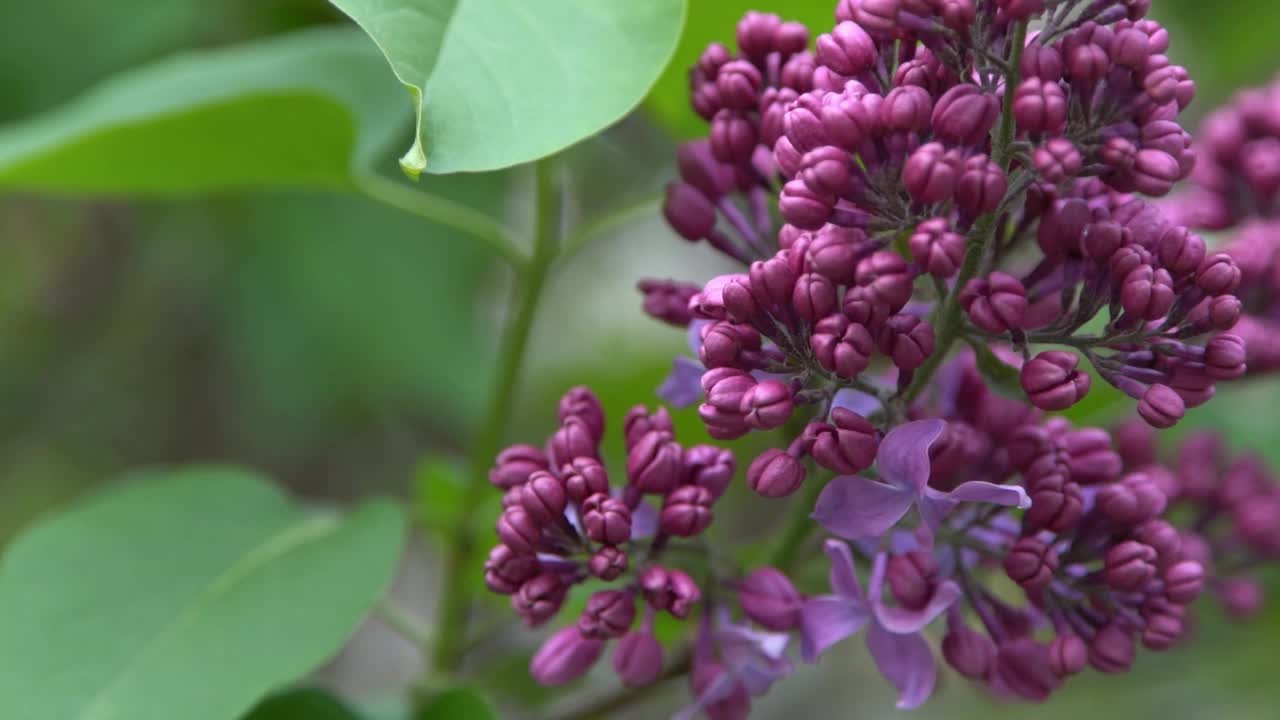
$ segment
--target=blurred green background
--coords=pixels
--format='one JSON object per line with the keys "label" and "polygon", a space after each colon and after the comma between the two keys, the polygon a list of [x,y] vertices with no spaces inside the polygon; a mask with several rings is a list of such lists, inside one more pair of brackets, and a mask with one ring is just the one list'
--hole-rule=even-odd
{"label": "blurred green background", "polygon": [[[189,200],[0,196],[0,538],[9,538],[38,514],[128,467],[193,460],[227,461],[261,468],[306,498],[345,500],[379,490],[409,496],[422,467],[462,456],[486,396],[501,306],[511,279],[486,247],[409,215],[354,196],[304,193],[228,194]],[[723,267],[708,251],[679,241],[662,225],[655,204],[557,265],[537,322],[509,439],[539,441],[553,424],[555,397],[575,383],[593,384],[614,419],[634,403],[655,403],[653,393],[684,337],[642,316],[633,283],[641,276],[706,279]],[[0,124],[54,108],[106,76],[182,49],[218,46],[342,19],[322,0],[49,0],[7,6],[0,27]],[[1206,616],[1194,647],[1163,657],[1145,656],[1131,679],[1089,677],[1073,684],[1046,708],[995,706],[949,676],[923,717],[1067,717],[1085,711],[1132,718],[1276,718],[1270,658],[1280,634],[1280,609],[1256,624],[1239,628]],[[670,172],[675,142],[700,128],[685,104],[683,69],[710,39],[730,40],[735,19],[748,7],[776,10],[816,25],[830,17],[831,2],[728,2],[692,0],[690,22],[674,64],[641,111],[607,133],[565,152],[571,218],[587,219],[607,208],[652,201]],[[1228,98],[1236,88],[1270,79],[1280,19],[1272,0],[1154,0],[1153,14],[1170,27],[1174,60],[1189,67],[1200,88],[1192,117]],[[807,712],[844,717],[892,714],[890,689],[870,672],[857,642],[779,686],[759,707],[762,718]],[[370,627],[322,678],[373,703],[417,673],[417,655],[385,630]],[[1272,440],[1280,383],[1256,383],[1229,390],[1186,423],[1223,428],[1238,446],[1260,450],[1280,467],[1280,449]],[[496,690],[504,707],[549,702],[523,679],[523,664],[539,638],[529,634],[481,645],[475,661],[478,681]],[[517,170],[497,175],[434,178],[429,182],[481,210],[519,222],[527,202],[529,176]],[[433,604],[433,544],[429,535],[411,555],[396,593],[425,614]],[[723,537],[747,536],[766,504],[735,492],[733,512],[720,512]],[[681,439],[703,440],[692,412],[678,414]],[[634,717],[661,715],[681,700],[659,695],[656,705],[635,710]],[[598,688],[613,687],[607,668],[597,668]]]}

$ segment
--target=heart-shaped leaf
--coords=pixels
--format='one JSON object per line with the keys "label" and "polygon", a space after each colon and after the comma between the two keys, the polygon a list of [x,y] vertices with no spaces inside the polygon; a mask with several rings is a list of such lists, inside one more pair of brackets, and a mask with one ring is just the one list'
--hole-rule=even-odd
{"label": "heart-shaped leaf", "polygon": [[490,170],[525,163],[556,152],[607,127],[638,105],[662,72],[675,49],[683,24],[686,0],[645,0],[641,2],[586,0],[330,0],[372,36],[411,97],[418,117],[416,136],[400,164],[407,174]]}
{"label": "heart-shaped leaf", "polygon": [[268,691],[300,678],[338,650],[388,584],[398,563],[404,527],[398,507],[385,501],[368,502],[348,515],[299,510],[279,491],[252,473],[227,469],[195,468],[143,474],[25,532],[8,550],[0,564],[0,690],[6,720],[224,720],[240,716]]}

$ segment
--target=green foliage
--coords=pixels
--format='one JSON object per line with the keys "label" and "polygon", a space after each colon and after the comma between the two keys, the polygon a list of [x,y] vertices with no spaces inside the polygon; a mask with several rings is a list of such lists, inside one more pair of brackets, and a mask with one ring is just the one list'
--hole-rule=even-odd
{"label": "green foliage", "polygon": [[467,479],[465,466],[456,461],[430,455],[420,463],[415,476],[415,511],[418,522],[431,535],[435,542],[441,545],[448,544],[459,529],[458,519],[463,511],[465,486]]}
{"label": "green foliage", "polygon": [[688,19],[674,56],[646,101],[646,108],[660,124],[679,137],[695,137],[707,134],[707,123],[694,113],[690,105],[688,72],[706,46],[713,42],[719,42],[731,48],[736,46],[735,25],[747,11],[773,12],[786,20],[803,22],[811,29],[811,40],[818,33],[828,31],[834,24],[834,0],[689,0]]}
{"label": "green foliage", "polygon": [[394,83],[386,78],[376,51],[354,30],[311,30],[225,49],[191,52],[118,75],[67,104],[0,132],[0,186],[55,192],[94,192],[174,195],[233,188],[268,187],[346,188],[352,184],[353,168],[366,166],[405,119]]}
{"label": "green foliage", "polygon": [[260,703],[241,720],[359,720],[358,716],[331,694],[319,689],[305,688],[280,693],[267,698]]}
{"label": "green foliage", "polygon": [[683,24],[685,0],[647,0],[643,2],[603,2],[588,0],[541,0],[535,5],[523,0],[330,0],[368,32],[382,50],[396,75],[409,91],[419,121],[412,146],[401,160],[401,167],[413,178],[423,171],[442,173],[498,169],[529,162],[556,152],[604,129],[634,108],[644,97],[673,53]]}
{"label": "green foliage", "polygon": [[301,677],[339,649],[351,631],[384,590],[397,565],[404,532],[397,507],[384,501],[370,501],[348,515],[301,510],[259,476],[239,470],[206,468],[141,473],[110,490],[25,532],[8,550],[0,567],[0,690],[8,720],[74,719],[79,720],[223,720],[240,715],[266,692]]}
{"label": "green foliage", "polygon": [[453,720],[457,719],[476,720],[496,720],[498,716],[488,701],[476,691],[466,687],[458,687],[437,692],[426,699],[422,706],[414,715],[413,720]]}

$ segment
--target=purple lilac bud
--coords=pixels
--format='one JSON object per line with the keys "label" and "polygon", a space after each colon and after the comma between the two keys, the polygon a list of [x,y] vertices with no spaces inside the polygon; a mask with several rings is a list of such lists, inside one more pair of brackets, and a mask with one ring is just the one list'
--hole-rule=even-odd
{"label": "purple lilac bud", "polygon": [[563,603],[568,588],[561,575],[553,573],[546,573],[536,576],[522,584],[518,591],[512,598],[512,605],[528,626],[532,627],[540,625],[551,619],[558,611]]}
{"label": "purple lilac bud", "polygon": [[819,364],[825,369],[843,378],[853,378],[866,369],[875,346],[872,338],[866,327],[857,323],[851,323],[843,314],[835,314],[824,318],[815,325],[813,333],[810,337],[810,346]]}
{"label": "purple lilac bud", "polygon": [[585,674],[598,659],[604,648],[604,642],[598,639],[584,638],[575,626],[570,626],[562,629],[548,638],[530,661],[530,675],[539,683],[545,686],[554,686],[566,684]]}
{"label": "purple lilac bud", "polygon": [[1142,589],[1155,575],[1156,569],[1155,565],[1156,553],[1151,547],[1135,541],[1125,541],[1109,548],[1105,556],[1104,579],[1109,586],[1121,592],[1132,592]]}
{"label": "purple lilac bud", "polygon": [[994,665],[994,673],[1002,685],[1019,698],[1034,702],[1044,702],[1060,685],[1059,676],[1054,673],[1047,647],[1029,638],[1018,638],[999,645]]}
{"label": "purple lilac bud", "polygon": [[897,86],[887,94],[880,108],[880,120],[887,129],[905,132],[921,132],[929,127],[933,102],[932,98],[924,88],[913,86]]}
{"label": "purple lilac bud", "polygon": [[684,476],[689,483],[705,488],[711,493],[712,498],[719,498],[727,488],[733,477],[737,465],[731,451],[707,445],[698,445],[685,450],[683,458]]}
{"label": "purple lilac bud", "polygon": [[682,182],[668,183],[663,209],[664,216],[668,224],[684,239],[695,242],[708,236],[714,228],[716,221],[716,210],[714,204],[699,190],[690,184]]}
{"label": "purple lilac bud", "polygon": [[909,246],[913,259],[933,276],[944,279],[954,276],[962,263],[966,247],[966,241],[963,235],[952,231],[950,223],[946,218],[933,218],[920,224],[909,240]]}
{"label": "purple lilac bud", "polygon": [[1163,573],[1163,578],[1165,585],[1165,593],[1171,602],[1181,605],[1187,605],[1194,601],[1200,594],[1203,587],[1205,575],[1203,565],[1193,560],[1187,560],[1170,565]]}
{"label": "purple lilac bud", "polygon": [[1007,179],[1001,167],[984,155],[975,155],[968,158],[965,162],[955,190],[955,199],[958,206],[974,215],[992,212],[998,208],[1007,190]]}
{"label": "purple lilac bud", "polygon": [[570,417],[579,417],[586,423],[597,444],[603,438],[605,427],[605,418],[603,408],[597,396],[587,386],[576,386],[568,391],[561,399],[558,406],[558,418],[562,423]]}
{"label": "purple lilac bud", "polygon": [[1045,351],[1035,356],[1023,366],[1020,376],[1021,385],[1032,405],[1045,410],[1063,410],[1072,406],[1087,394],[1090,386],[1090,378],[1088,374],[1077,370],[1079,359],[1074,353],[1063,351]]}
{"label": "purple lilac bud", "polygon": [[578,621],[578,629],[584,637],[601,639],[621,637],[629,630],[634,621],[636,614],[635,600],[631,592],[618,590],[597,591],[589,598],[585,609]]}
{"label": "purple lilac bud", "polygon": [[1010,578],[1029,591],[1035,591],[1043,589],[1051,582],[1058,565],[1058,557],[1056,551],[1035,535],[1019,538],[1010,549],[1003,562],[1004,569]]}
{"label": "purple lilac bud", "polygon": [[1028,526],[1034,530],[1046,529],[1055,532],[1065,532],[1075,527],[1079,522],[1083,514],[1083,497],[1078,484],[1066,481],[1062,475],[1055,474],[1038,479],[1035,484],[1028,486],[1032,504],[1025,516]]}
{"label": "purple lilac bud", "polygon": [[1118,454],[1112,449],[1110,435],[1104,430],[1097,428],[1086,428],[1066,433],[1061,440],[1062,446],[1069,458],[1069,464],[1072,480],[1082,485],[1106,482],[1118,476],[1122,468],[1122,462]]}
{"label": "purple lilac bud", "polygon": [[792,306],[801,319],[812,324],[825,317],[835,310],[837,303],[836,287],[831,281],[822,275],[814,273],[805,273],[797,279],[793,293]]}
{"label": "purple lilac bud", "polygon": [[772,380],[759,383],[743,394],[739,410],[744,416],[746,424],[753,429],[768,430],[782,426],[790,417],[794,408],[790,389],[783,383]]}
{"label": "purple lilac bud", "polygon": [[1073,178],[1080,173],[1083,166],[1083,160],[1079,151],[1072,142],[1064,138],[1054,138],[1036,149],[1033,153],[1033,163],[1036,170],[1046,181],[1057,184]]}
{"label": "purple lilac bud", "polygon": [[560,427],[553,435],[549,442],[548,454],[554,467],[561,467],[578,457],[598,457],[598,442],[590,425],[583,418],[571,416],[563,420]]}
{"label": "purple lilac bud", "polygon": [[1162,384],[1155,384],[1149,387],[1138,403],[1138,411],[1140,416],[1151,425],[1158,429],[1166,429],[1176,424],[1185,414],[1186,404],[1182,397],[1170,387]]}
{"label": "purple lilac bud", "polygon": [[1053,81],[1047,82],[1035,76],[1023,80],[1016,90],[1013,104],[1014,116],[1019,129],[1028,132],[1038,132],[1057,133],[1064,127],[1067,114],[1067,103],[1066,96],[1059,84]]}
{"label": "purple lilac bud", "polygon": [[964,677],[976,680],[981,680],[987,677],[996,656],[996,646],[987,635],[977,632],[960,622],[948,622],[948,632],[943,637],[941,647],[944,658],[949,665]]}
{"label": "purple lilac bud", "polygon": [[650,606],[656,610],[665,610],[679,618],[687,617],[693,606],[701,597],[701,592],[696,583],[684,571],[651,565],[641,575],[639,581],[641,590]]}
{"label": "purple lilac bud", "polygon": [[895,252],[879,251],[858,262],[856,273],[856,283],[866,289],[874,299],[885,304],[894,312],[901,310],[910,298],[912,291],[912,279],[905,260]]}
{"label": "purple lilac bud", "polygon": [[587,536],[597,542],[615,545],[622,543],[630,538],[631,530],[631,513],[627,505],[620,500],[612,498],[602,493],[598,493],[587,498],[582,504],[582,523]]}
{"label": "purple lilac bud", "polygon": [[613,546],[606,545],[592,554],[588,562],[588,569],[592,575],[605,581],[612,581],[618,578],[627,570],[629,563],[626,553]]}
{"label": "purple lilac bud", "polygon": [[831,414],[832,425],[819,424],[813,425],[805,433],[814,437],[810,452],[816,462],[825,468],[841,474],[853,474],[864,470],[873,464],[879,443],[874,426],[862,416],[843,408],[834,408]]}
{"label": "purple lilac bud", "polygon": [[497,533],[502,542],[516,552],[524,554],[531,554],[535,552],[541,537],[541,526],[527,512],[522,506],[513,506],[506,509],[497,521]]}
{"label": "purple lilac bud", "polygon": [[773,498],[783,497],[792,493],[802,484],[805,478],[804,465],[785,451],[775,448],[770,448],[757,457],[748,468],[747,478],[750,486],[754,491],[763,496]]}
{"label": "purple lilac bud", "polygon": [[549,469],[549,463],[545,454],[539,449],[529,445],[513,445],[498,454],[494,468],[489,473],[490,483],[505,490],[521,485],[535,472]]}
{"label": "purple lilac bud", "polygon": [[529,480],[522,488],[521,505],[532,519],[543,526],[549,524],[556,518],[561,517],[568,503],[568,499],[565,488],[560,479],[547,472],[539,471],[530,476]]}
{"label": "purple lilac bud", "polygon": [[1207,294],[1216,296],[1234,292],[1240,283],[1241,274],[1239,269],[1228,255],[1221,253],[1215,253],[1206,257],[1197,271],[1196,278],[1197,285]]}
{"label": "purple lilac bud", "polygon": [[874,41],[861,26],[853,22],[846,21],[838,24],[831,33],[820,35],[816,42],[816,53],[818,61],[841,75],[854,76],[873,67],[879,57]]}
{"label": "purple lilac bud", "polygon": [[935,104],[932,117],[932,125],[935,131],[943,140],[960,145],[977,145],[987,138],[999,115],[999,102],[995,96],[983,92],[978,86],[970,84],[959,84],[944,93]]}
{"label": "purple lilac bud", "polygon": [[952,197],[960,172],[959,158],[951,155],[941,143],[929,143],[918,148],[910,157],[904,166],[902,179],[906,188],[914,200],[923,204],[944,202]]}
{"label": "purple lilac bud", "polygon": [[715,499],[711,492],[705,488],[695,485],[686,485],[676,489],[667,495],[660,517],[662,531],[671,535],[682,537],[690,537],[698,535],[708,527],[712,520],[712,505]]}
{"label": "purple lilac bud", "polygon": [[648,278],[640,280],[637,287],[644,296],[643,310],[649,316],[675,326],[686,327],[693,318],[689,305],[691,299],[701,288],[694,284]]}
{"label": "purple lilac bud", "polygon": [[1246,370],[1246,349],[1244,341],[1237,335],[1231,334],[1222,334],[1211,338],[1205,346],[1205,370],[1208,375],[1216,380],[1230,380],[1242,376]]}
{"label": "purple lilac bud", "polygon": [[877,343],[880,350],[891,358],[895,366],[904,371],[914,370],[922,365],[934,351],[935,347],[934,331],[928,322],[915,315],[900,314],[889,317],[884,323],[877,336]]}
{"label": "purple lilac bud", "polygon": [[799,626],[804,600],[786,576],[777,569],[770,567],[761,567],[736,584],[740,606],[746,616],[766,629],[777,632],[787,632]]}
{"label": "purple lilac bud", "polygon": [[486,586],[495,593],[506,595],[512,595],[527,581],[537,574],[540,565],[535,555],[517,553],[505,544],[499,544],[491,550],[484,566],[484,575]]}
{"label": "purple lilac bud", "polygon": [[1076,674],[1082,671],[1088,662],[1088,646],[1082,638],[1074,634],[1063,634],[1056,636],[1049,646],[1049,663],[1054,674],[1061,678]]}
{"label": "purple lilac bud", "polygon": [[929,553],[921,551],[913,551],[890,557],[887,564],[886,575],[891,594],[898,603],[907,609],[919,610],[925,607],[933,595],[938,569]]}
{"label": "purple lilac bud", "polygon": [[590,496],[599,493],[607,493],[609,488],[609,481],[606,470],[600,462],[594,458],[580,457],[572,460],[562,471],[566,493],[573,502],[580,503]]}
{"label": "purple lilac bud", "polygon": [[666,431],[650,431],[628,452],[627,467],[627,476],[631,483],[643,493],[664,494],[670,491],[680,479],[683,469],[683,450]]}
{"label": "purple lilac bud", "polygon": [[1089,663],[1096,669],[1104,673],[1118,673],[1127,671],[1133,663],[1135,652],[1135,645],[1133,637],[1121,627],[1111,624],[1100,629],[1091,640],[1089,648]]}
{"label": "purple lilac bud", "polygon": [[1018,280],[1007,273],[997,271],[991,273],[987,278],[971,280],[961,292],[960,301],[962,307],[976,326],[988,332],[998,334],[1013,330],[1021,330],[1027,309],[1026,291]]}
{"label": "purple lilac bud", "polygon": [[612,660],[614,670],[627,687],[635,688],[647,686],[656,681],[661,674],[663,663],[663,648],[654,635],[645,631],[634,631],[627,634],[620,639],[614,652]]}

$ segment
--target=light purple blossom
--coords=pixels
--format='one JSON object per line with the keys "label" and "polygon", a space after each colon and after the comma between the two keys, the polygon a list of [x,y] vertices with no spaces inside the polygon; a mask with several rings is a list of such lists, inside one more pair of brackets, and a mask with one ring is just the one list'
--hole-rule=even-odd
{"label": "light purple blossom", "polygon": [[713,632],[705,620],[698,639],[695,662],[713,662],[723,668],[723,672],[700,693],[694,703],[673,716],[673,720],[690,720],[701,710],[728,698],[741,686],[753,697],[765,695],[774,683],[790,674],[794,668],[785,653],[790,639],[789,633],[777,633],[757,630],[745,624],[734,623],[723,608],[716,613],[716,627]]}
{"label": "light purple blossom", "polygon": [[1031,501],[1023,488],[980,481],[965,482],[949,492],[941,492],[928,486],[930,471],[929,449],[947,427],[945,421],[932,419],[906,423],[889,432],[879,446],[876,461],[881,480],[855,476],[839,476],[830,481],[820,494],[812,517],[833,534],[852,540],[881,536],[899,522],[914,505],[920,514],[924,527],[931,536],[945,516],[961,502],[983,502],[1026,509]]}

